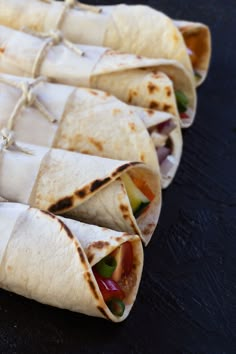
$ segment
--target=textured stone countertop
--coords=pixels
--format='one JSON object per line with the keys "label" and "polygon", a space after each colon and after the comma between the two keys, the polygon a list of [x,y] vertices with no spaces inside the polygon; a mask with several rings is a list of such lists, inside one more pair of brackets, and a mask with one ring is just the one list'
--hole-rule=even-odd
{"label": "textured stone countertop", "polygon": [[[119,354],[124,353],[133,354],[204,353],[211,354],[236,353],[236,113],[235,109],[236,89],[236,34],[235,30],[236,18],[236,0],[200,0],[196,1],[184,0],[160,0],[158,1],[139,1],[139,3],[148,4],[165,12],[173,18],[199,21],[208,24],[211,28],[213,40],[213,56],[208,79],[198,91],[198,110],[194,127],[184,132],[184,151],[181,165],[175,180],[171,187],[164,194],[164,201],[158,231],[158,237],[154,237],[150,245],[145,251],[145,264],[142,282],[136,303],[129,318],[123,324],[115,325],[104,320],[92,318],[45,306],[1,290],[0,295],[0,353],[80,353]],[[108,1],[95,1],[99,4],[119,3]]]}

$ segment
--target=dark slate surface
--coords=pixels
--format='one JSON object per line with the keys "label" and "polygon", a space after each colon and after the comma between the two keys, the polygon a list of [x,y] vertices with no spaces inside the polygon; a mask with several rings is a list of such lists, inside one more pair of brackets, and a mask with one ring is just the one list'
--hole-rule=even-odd
{"label": "dark slate surface", "polygon": [[[172,17],[205,22],[211,27],[213,38],[213,58],[209,76],[203,87],[199,88],[199,104],[196,122],[193,127],[184,134],[184,153],[181,166],[174,183],[164,194],[164,203],[157,235],[146,251],[146,259],[142,282],[137,301],[130,316],[123,324],[115,325],[104,320],[96,319],[41,305],[4,291],[0,291],[0,353],[7,353],[126,353],[161,353],[207,353],[211,354],[236,353],[236,186],[236,122],[233,104],[236,97],[235,62],[235,29],[236,7],[235,0],[199,0],[195,2],[188,0],[161,0],[143,2],[166,12]],[[106,0],[103,4],[119,3]]]}

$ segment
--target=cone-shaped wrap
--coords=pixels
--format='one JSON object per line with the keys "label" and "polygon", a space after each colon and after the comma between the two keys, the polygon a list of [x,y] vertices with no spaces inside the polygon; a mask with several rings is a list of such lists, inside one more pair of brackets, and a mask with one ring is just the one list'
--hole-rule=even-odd
{"label": "cone-shaped wrap", "polygon": [[175,21],[174,20],[175,24],[182,34],[187,48],[188,49],[194,72],[196,84],[198,86],[204,81],[208,73],[210,62],[212,49],[211,46],[211,34],[208,26],[204,24],[195,22],[183,21]]}
{"label": "cone-shaped wrap", "polygon": [[[161,206],[161,186],[159,175],[145,164],[136,162],[112,160],[58,149],[53,149],[17,142],[17,146],[25,152],[19,151],[13,146],[0,153],[0,195],[8,200],[28,204],[34,207],[59,214],[66,213],[76,219],[114,229],[140,235],[146,245],[149,241],[157,224]],[[128,174],[133,182],[147,198],[149,203],[142,213],[136,216],[132,205],[134,197],[130,199],[130,189],[125,182],[123,176]],[[135,198],[136,203],[143,200]]]}
{"label": "cone-shaped wrap", "polygon": [[[132,307],[136,297],[140,281],[143,263],[143,254],[141,242],[138,236],[131,236],[126,233],[122,233],[99,227],[57,217],[53,214],[35,209],[22,204],[6,203],[0,203],[0,286],[5,289],[46,304],[93,316],[101,317],[117,322],[124,320],[128,315]],[[132,245],[133,255],[133,269],[128,279],[131,283],[129,293],[124,297],[125,311],[121,317],[114,315],[105,302],[94,275],[92,268],[97,263],[127,241]]]}
{"label": "cone-shaped wrap", "polygon": [[[181,91],[187,98],[186,115],[181,121],[183,128],[192,125],[196,109],[196,93],[192,78],[188,71],[179,63],[173,60],[159,59],[150,59],[130,54],[119,53],[104,47],[74,46],[64,43],[58,44],[62,38],[59,34],[53,33],[50,38],[41,38],[0,26],[0,72],[21,76],[31,76],[36,77],[40,75],[48,77],[51,81],[70,85],[100,89],[115,95],[126,103],[159,110],[176,115],[178,114],[174,91]],[[83,51],[84,55],[77,53],[78,48]],[[170,89],[171,83],[170,78],[173,82],[173,87]]]}
{"label": "cone-shaped wrap", "polygon": [[[35,80],[8,75],[0,75],[0,129],[7,127],[15,132],[16,139],[30,143],[46,146],[78,151],[82,153],[123,160],[131,160],[144,162],[154,169],[158,171],[157,153],[158,149],[169,144],[171,139],[171,148],[167,160],[172,160],[173,164],[169,161],[169,168],[162,168],[167,164],[166,159],[160,160],[163,188],[167,187],[171,182],[179,165],[182,149],[182,139],[179,122],[177,118],[166,113],[134,106],[128,106],[114,97],[97,90],[78,88],[48,83],[43,81],[36,84]],[[24,104],[14,115],[16,105],[23,98],[25,84],[28,84],[28,91],[35,100],[31,105]],[[36,99],[52,117],[51,122],[37,106]]]}
{"label": "cone-shaped wrap", "polygon": [[75,43],[103,46],[110,47],[114,49],[148,57],[155,58],[175,59],[185,66],[186,69],[193,75],[192,65],[183,39],[172,20],[166,15],[147,6],[141,5],[130,6],[123,4],[112,6],[99,6],[100,12],[96,12],[71,6],[71,0],[69,6],[66,7],[66,2],[48,1],[8,0],[9,1],[0,0],[0,24],[19,29],[25,26],[37,31],[43,32],[53,30],[61,29],[66,38]]}

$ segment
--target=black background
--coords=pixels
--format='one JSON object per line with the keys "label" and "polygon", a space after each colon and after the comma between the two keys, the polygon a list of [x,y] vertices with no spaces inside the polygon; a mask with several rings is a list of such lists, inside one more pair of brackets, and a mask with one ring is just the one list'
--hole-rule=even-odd
{"label": "black background", "polygon": [[[170,17],[204,22],[210,26],[213,38],[213,56],[208,79],[198,91],[199,97],[197,117],[194,126],[184,133],[184,152],[181,165],[174,183],[164,194],[164,200],[159,227],[150,245],[145,251],[145,266],[141,285],[137,300],[129,318],[122,324],[116,325],[102,320],[44,306],[4,291],[0,291],[0,353],[7,353],[127,353],[158,353],[162,354],[173,353],[236,353],[236,167],[236,122],[234,104],[236,97],[235,42],[236,6],[235,0],[160,0],[142,2],[166,12]],[[117,1],[102,1],[103,4],[119,3]]]}

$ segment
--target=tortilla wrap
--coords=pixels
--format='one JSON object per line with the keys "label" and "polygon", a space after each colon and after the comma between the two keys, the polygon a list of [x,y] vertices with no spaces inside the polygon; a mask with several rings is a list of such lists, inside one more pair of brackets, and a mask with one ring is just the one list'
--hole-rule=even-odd
{"label": "tortilla wrap", "polygon": [[[1,232],[0,243],[0,287],[45,304],[89,315],[108,319],[114,322],[123,321],[128,315],[136,298],[141,276],[143,264],[143,254],[142,247],[139,237],[73,221],[69,219],[60,218],[50,213],[31,208],[25,205],[12,203],[0,203],[0,228]],[[106,304],[93,273],[92,267],[126,241],[131,242],[134,256],[134,276],[136,281],[130,293],[125,300],[125,310],[123,316],[119,317],[114,315]]]}
{"label": "tortilla wrap", "polygon": [[191,63],[183,38],[170,18],[161,12],[144,5],[136,5],[132,6],[123,4],[112,6],[98,6],[99,12],[90,11],[79,7],[79,3],[77,3],[78,8],[69,1],[64,2],[50,1],[7,0],[9,1],[0,0],[0,24],[8,26],[17,29],[26,26],[36,31],[44,32],[45,31],[61,29],[67,39],[75,43],[103,46],[112,48],[118,50],[153,58],[158,58],[173,59],[178,61],[193,75]]}
{"label": "tortilla wrap", "polygon": [[[64,149],[103,157],[144,162],[158,172],[159,168],[157,157],[157,149],[165,145],[166,141],[170,138],[173,146],[167,160],[173,160],[173,164],[163,169],[164,164],[161,160],[162,185],[165,189],[171,182],[179,165],[182,149],[182,138],[178,118],[169,114],[149,109],[145,109],[135,106],[128,106],[106,93],[99,91],[48,83],[44,80],[37,82],[33,79],[23,78],[7,75],[0,75],[0,130],[5,127],[15,132],[15,139],[39,145]],[[18,113],[11,117],[18,103],[22,98],[24,90],[34,98],[31,105],[25,101]],[[165,122],[172,122],[172,128],[159,131],[158,140],[153,131]],[[52,118],[48,119],[36,104],[36,99],[49,112]],[[28,91],[25,87],[28,83]]]}
{"label": "tortilla wrap", "polygon": [[204,24],[195,22],[185,21],[173,21],[183,36],[187,48],[188,48],[193,69],[195,73],[195,77],[197,86],[199,86],[205,79],[208,73],[210,63],[212,47],[211,49],[211,36],[209,27]]}
{"label": "tortilla wrap", "polygon": [[[27,204],[57,214],[65,214],[81,221],[91,223],[132,234],[139,234],[145,244],[149,242],[157,224],[161,206],[161,188],[159,175],[145,164],[136,162],[112,160],[58,149],[51,149],[44,147],[18,142],[16,144],[2,150],[0,154],[0,169],[1,173],[0,186],[0,195],[7,200]],[[127,173],[137,186],[141,186],[143,193],[147,190],[150,195],[150,203],[140,215],[135,218],[123,179]]]}
{"label": "tortilla wrap", "polygon": [[[196,92],[190,75],[181,64],[173,60],[157,59],[149,59],[129,54],[122,54],[106,48],[99,47],[79,46],[66,44],[59,33],[51,33],[49,38],[41,38],[0,26],[0,72],[21,76],[30,76],[37,77],[41,75],[48,77],[50,81],[82,87],[89,87],[109,92],[126,103],[167,112],[178,116],[178,111],[174,91],[182,91],[188,99],[187,119],[181,119],[182,126],[187,127],[192,124],[196,110]],[[170,78],[173,82],[173,89],[169,90],[171,83]],[[78,48],[84,55],[77,53]]]}

